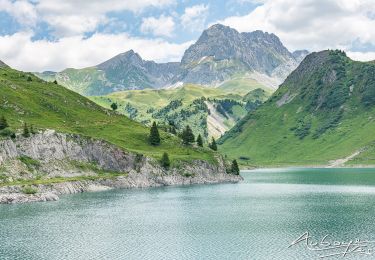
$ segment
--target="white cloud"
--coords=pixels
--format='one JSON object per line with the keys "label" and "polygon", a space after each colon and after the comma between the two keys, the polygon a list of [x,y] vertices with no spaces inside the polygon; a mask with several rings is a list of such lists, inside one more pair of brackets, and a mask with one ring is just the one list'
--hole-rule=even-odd
{"label": "white cloud", "polygon": [[193,42],[188,42],[180,44],[175,44],[159,39],[146,39],[131,37],[124,33],[115,35],[111,34],[95,34],[91,37],[83,40],[80,36],[64,37],[55,42],[44,40],[32,41],[33,32],[21,32],[10,36],[0,36],[0,59],[12,67],[20,70],[29,71],[39,71],[50,70],[59,71],[68,67],[81,68],[96,65],[120,53],[133,49],[141,55],[144,59],[162,62],[171,61],[179,61],[185,50]]}
{"label": "white cloud", "polygon": [[355,41],[362,43],[370,43],[375,44],[375,19],[374,12],[370,12],[375,9],[375,1],[370,0],[274,0],[272,1],[265,1],[264,5],[259,6],[247,15],[229,17],[220,22],[241,31],[245,31],[262,30],[274,33],[279,36],[284,44],[291,50],[302,49],[316,50],[340,48],[346,50],[350,50]]}
{"label": "white cloud", "polygon": [[17,1],[14,2],[9,0],[0,0],[0,11],[3,11],[8,13],[19,23],[24,26],[34,26],[37,20],[37,14],[34,5],[25,0]]}
{"label": "white cloud", "polygon": [[208,11],[209,7],[207,5],[201,4],[185,8],[184,13],[181,17],[181,23],[183,27],[188,29],[191,31],[200,31],[204,29],[206,20],[208,15]]}
{"label": "white cloud", "polygon": [[347,54],[351,59],[359,61],[374,61],[375,59],[375,51],[373,52],[354,52],[349,51]]}
{"label": "white cloud", "polygon": [[48,23],[56,35],[60,37],[68,36],[81,35],[86,32],[90,32],[96,29],[98,25],[106,23],[109,19],[105,16],[110,12],[117,12],[127,10],[135,13],[139,13],[150,7],[161,8],[175,4],[175,0],[105,0],[83,0],[79,1],[75,0],[18,0],[14,1],[10,0],[0,0],[0,11],[4,11],[10,14],[20,23],[29,27],[34,26],[37,20],[44,21]]}
{"label": "white cloud", "polygon": [[143,33],[151,33],[156,36],[164,36],[171,37],[173,34],[175,27],[175,23],[172,17],[170,16],[161,15],[159,18],[151,17],[143,18],[142,21],[141,28],[140,28]]}

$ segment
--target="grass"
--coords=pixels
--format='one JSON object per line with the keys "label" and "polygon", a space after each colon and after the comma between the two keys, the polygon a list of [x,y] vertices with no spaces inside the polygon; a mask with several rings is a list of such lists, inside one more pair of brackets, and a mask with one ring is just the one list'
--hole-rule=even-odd
{"label": "grass", "polygon": [[[195,103],[204,96],[215,107],[217,107],[219,100],[232,100],[239,103],[231,110],[231,120],[227,121],[226,125],[228,129],[232,127],[236,121],[243,117],[247,112],[244,97],[253,89],[262,85],[249,80],[249,85],[238,85],[226,86],[214,88],[191,84],[186,84],[181,87],[173,89],[164,89],[156,90],[152,89],[138,90],[132,90],[117,92],[104,96],[88,97],[98,104],[109,109],[112,103],[118,104],[118,112],[126,115],[139,122],[150,125],[154,120],[166,125],[170,120],[174,122],[179,130],[183,129],[186,125],[190,125],[196,135],[201,134],[202,136],[211,135],[207,126],[207,121],[208,113],[207,109],[202,109],[200,103]],[[179,107],[168,108],[172,101],[177,101],[182,103]],[[263,96],[258,99],[260,103],[265,100]],[[250,95],[254,100],[258,97]],[[224,115],[222,119],[225,120]]]}
{"label": "grass", "polygon": [[[22,129],[23,123],[32,124],[37,129],[54,129],[60,132],[73,133],[98,139],[102,139],[108,142],[130,151],[152,157],[156,158],[160,158],[163,153],[167,151],[170,156],[171,160],[183,160],[188,161],[198,159],[214,162],[214,155],[208,150],[198,150],[182,146],[178,138],[169,134],[161,132],[162,142],[161,146],[153,147],[148,144],[148,139],[149,129],[141,124],[131,120],[124,116],[103,108],[84,97],[59,85],[46,82],[30,74],[21,72],[8,68],[0,68],[0,114],[5,116],[13,129]],[[32,82],[26,79],[31,76]]]}
{"label": "grass", "polygon": [[[318,101],[332,99],[327,104],[332,106],[338,94],[331,95],[330,86],[325,86],[320,90],[316,90],[315,82],[319,82],[320,74],[305,75],[294,82],[293,74],[289,76],[289,80],[269,100],[254,112],[248,115],[233,129],[221,139],[219,148],[230,158],[237,158],[240,164],[247,166],[259,166],[326,165],[331,160],[347,157],[356,151],[364,148],[366,150],[347,164],[375,164],[375,106],[369,106],[365,107],[361,99],[364,92],[375,87],[366,81],[369,76],[374,75],[375,66],[368,68],[367,64],[344,59],[346,77],[331,84],[339,84],[344,89],[352,83],[355,87],[352,94],[348,95],[349,89],[343,94],[348,97],[336,107],[327,109],[322,107],[317,108],[309,104],[315,97]],[[298,95],[290,102],[279,107],[276,102],[288,91],[297,91]],[[293,129],[300,124],[301,119],[309,121],[309,129],[301,129],[307,133],[301,133]],[[333,120],[329,119],[341,109],[344,111],[337,124],[327,124]],[[325,73],[333,69],[330,65],[319,66]],[[305,94],[310,91],[304,99],[299,92],[302,87],[306,89],[300,92]],[[335,62],[332,66],[336,67],[339,63]],[[301,72],[297,70],[299,78]],[[321,131],[323,125],[325,132]]]}
{"label": "grass", "polygon": [[38,191],[37,189],[30,186],[25,186],[22,188],[22,192],[25,194],[32,195],[37,193]]}
{"label": "grass", "polygon": [[40,167],[40,162],[27,156],[20,156],[18,159],[27,166],[29,170],[34,169]]}

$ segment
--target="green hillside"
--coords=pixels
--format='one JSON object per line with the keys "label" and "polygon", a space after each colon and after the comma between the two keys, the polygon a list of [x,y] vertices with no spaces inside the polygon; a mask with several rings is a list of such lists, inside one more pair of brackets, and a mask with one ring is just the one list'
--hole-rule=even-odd
{"label": "green hillside", "polygon": [[106,96],[89,97],[95,102],[109,109],[112,103],[118,103],[118,112],[122,113],[135,120],[148,125],[153,121],[157,121],[162,124],[167,125],[173,122],[179,132],[188,124],[192,127],[195,134],[199,133],[207,139],[211,136],[220,137],[221,134],[211,127],[218,123],[225,131],[229,129],[250,110],[258,106],[270,96],[269,92],[262,89],[256,89],[260,84],[253,84],[245,93],[243,85],[221,88],[210,88],[197,85],[188,84],[181,87],[170,89],[150,90],[152,89],[140,90],[132,90],[113,93]]}
{"label": "green hillside", "polygon": [[214,155],[213,153],[205,149],[196,149],[183,147],[178,138],[170,134],[162,133],[162,145],[155,147],[150,146],[147,141],[149,130],[148,128],[124,116],[110,111],[103,108],[86,98],[57,84],[46,82],[30,74],[3,67],[0,71],[0,116],[4,115],[7,119],[12,129],[19,132],[24,123],[31,125],[38,129],[54,129],[61,132],[76,133],[95,138],[102,139],[128,150],[157,158],[160,158],[163,152],[168,152],[173,159],[187,160],[194,159],[201,159],[212,160]]}
{"label": "green hillside", "polygon": [[241,164],[268,166],[277,165],[313,165],[326,164],[331,160],[348,157],[357,151],[361,153],[350,160],[346,164],[375,164],[375,64],[371,62],[365,63],[350,60],[342,51],[324,51],[308,55],[300,65],[286,80],[267,102],[254,111],[245,116],[235,127],[219,140],[221,144],[220,149],[231,157],[241,158]]}

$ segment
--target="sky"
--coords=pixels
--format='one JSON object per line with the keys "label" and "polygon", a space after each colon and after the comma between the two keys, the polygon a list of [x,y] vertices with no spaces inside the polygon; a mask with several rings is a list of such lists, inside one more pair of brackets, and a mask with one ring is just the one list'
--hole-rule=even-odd
{"label": "sky", "polygon": [[198,39],[203,30],[216,23],[222,23],[242,32],[261,30],[276,34],[290,51],[305,49],[312,51],[319,51],[325,49],[344,49],[350,57],[356,60],[375,60],[375,0],[200,0],[43,0],[0,0],[0,60],[17,69],[27,71],[60,71],[68,67],[81,68],[96,65],[118,54],[132,49],[137,52],[145,59],[160,62],[179,61],[186,49]]}

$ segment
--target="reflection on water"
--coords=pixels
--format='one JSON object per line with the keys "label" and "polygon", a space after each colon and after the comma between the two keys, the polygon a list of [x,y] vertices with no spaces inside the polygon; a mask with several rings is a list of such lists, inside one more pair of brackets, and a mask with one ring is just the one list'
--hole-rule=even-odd
{"label": "reflection on water", "polygon": [[[341,241],[358,238],[375,240],[374,216],[375,212],[375,169],[299,169],[250,170],[242,173],[246,181],[238,184],[231,184],[157,188],[134,190],[120,190],[64,196],[59,202],[26,204],[22,205],[0,205],[0,259],[181,259],[318,259],[318,254],[305,249],[303,245],[287,248],[291,242],[306,231],[315,237],[320,238],[328,234]],[[375,256],[366,257],[357,255],[349,255],[345,259],[370,259]]]}

